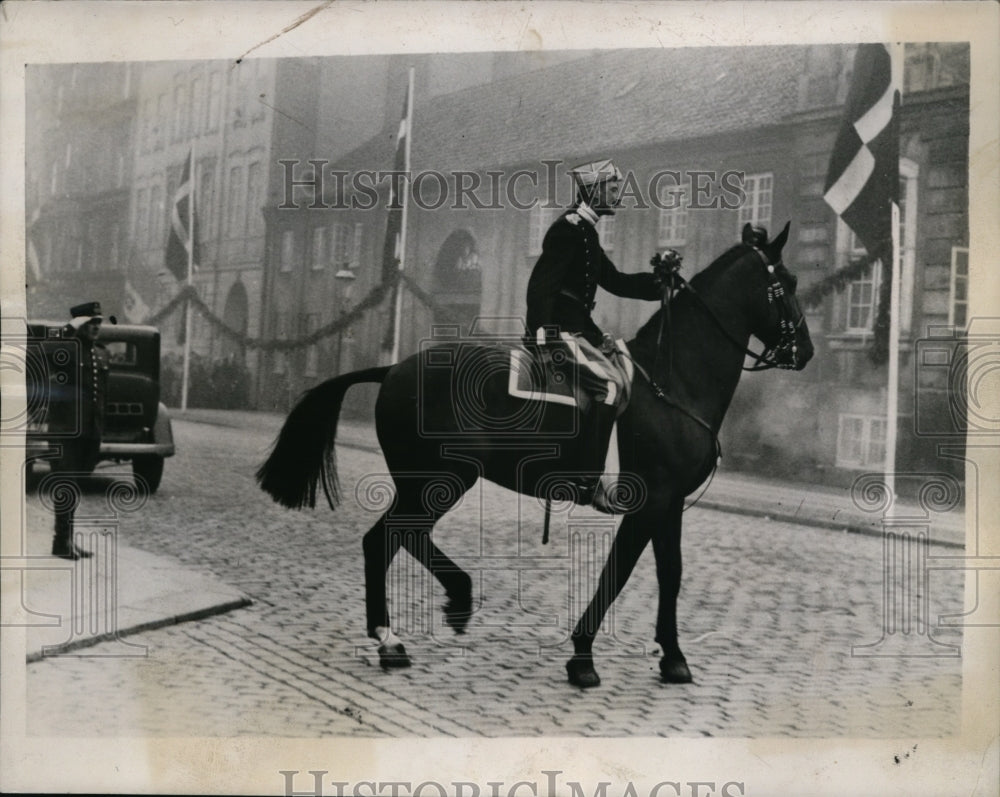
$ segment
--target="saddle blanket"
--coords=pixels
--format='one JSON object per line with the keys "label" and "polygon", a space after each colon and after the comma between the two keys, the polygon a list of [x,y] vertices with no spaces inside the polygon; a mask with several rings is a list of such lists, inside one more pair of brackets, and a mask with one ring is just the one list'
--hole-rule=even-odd
{"label": "saddle blanket", "polygon": [[534,347],[515,347],[511,349],[508,389],[510,395],[527,400],[549,402],[577,407],[585,412],[593,400],[616,406],[619,416],[628,404],[634,367],[625,342],[620,339],[615,341],[616,350],[607,356],[584,338],[563,332],[559,338]]}

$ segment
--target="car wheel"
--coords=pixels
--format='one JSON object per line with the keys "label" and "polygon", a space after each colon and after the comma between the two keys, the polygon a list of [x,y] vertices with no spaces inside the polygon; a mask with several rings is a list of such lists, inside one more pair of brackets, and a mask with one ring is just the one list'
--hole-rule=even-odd
{"label": "car wheel", "polygon": [[149,455],[133,457],[132,466],[133,473],[137,480],[140,478],[145,482],[148,487],[150,494],[155,493],[159,487],[162,477],[164,465],[164,458],[160,456]]}

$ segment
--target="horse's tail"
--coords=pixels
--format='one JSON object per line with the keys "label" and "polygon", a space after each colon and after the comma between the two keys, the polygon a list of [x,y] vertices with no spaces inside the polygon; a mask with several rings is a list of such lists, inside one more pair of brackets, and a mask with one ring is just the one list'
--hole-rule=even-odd
{"label": "horse's tail", "polygon": [[339,498],[339,491],[334,454],[334,446],[341,405],[348,388],[355,384],[383,381],[392,366],[384,366],[347,373],[328,380],[307,391],[288,415],[267,459],[256,472],[256,478],[261,488],[280,504],[290,508],[315,507],[317,483],[321,482],[331,509],[335,508]]}

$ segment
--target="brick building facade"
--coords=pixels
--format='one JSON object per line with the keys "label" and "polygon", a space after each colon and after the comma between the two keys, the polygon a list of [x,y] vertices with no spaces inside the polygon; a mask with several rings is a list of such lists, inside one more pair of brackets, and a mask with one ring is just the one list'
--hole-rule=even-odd
{"label": "brick building facade", "polygon": [[[443,322],[459,320],[463,334],[513,323],[523,316],[526,283],[548,223],[573,199],[565,168],[595,157],[612,157],[635,178],[622,211],[601,226],[603,245],[622,270],[643,270],[654,252],[668,246],[682,251],[689,274],[738,241],[740,226],[749,220],[776,230],[791,218],[792,232],[784,260],[800,277],[800,292],[864,253],[822,198],[827,165],[851,77],[853,47],[825,46],[664,51],[654,54],[610,51],[423,101],[415,97],[411,169],[415,175],[437,171],[447,175],[448,201],[434,208],[443,184],[428,173],[412,186],[424,202],[411,202],[406,253],[407,276],[434,300],[431,306],[406,290],[403,301],[402,355],[411,353]],[[953,327],[963,328],[962,269],[968,246],[968,47],[909,44],[900,137],[903,247],[902,331],[898,462],[905,468],[963,471],[959,461],[942,462],[931,443],[913,434],[918,397],[930,413],[947,413],[945,385],[916,366],[917,341],[939,333],[954,347]],[[848,483],[860,472],[879,469],[884,459],[886,368],[869,362],[871,331],[881,280],[876,268],[807,311],[818,354],[805,373],[749,375],[742,382],[722,437],[728,463],[832,483]],[[295,336],[328,323],[380,281],[387,184],[379,182],[380,200],[374,210],[351,209],[349,189],[341,194],[326,178],[321,195],[308,186],[296,188],[298,210],[269,213],[265,334]],[[388,321],[388,304],[368,314],[347,333],[294,356],[270,355],[262,366],[260,406],[284,407],[292,396],[332,373],[378,363]],[[397,121],[390,119],[378,135],[331,166],[347,174],[391,168]],[[653,306],[599,294],[595,320],[605,329],[628,337],[651,314]],[[366,412],[371,395],[358,390],[351,406]],[[456,204],[458,181],[479,186]],[[512,181],[528,208],[506,201]],[[308,181],[312,174],[304,156],[294,179]],[[655,207],[649,194],[660,190],[668,207]]]}

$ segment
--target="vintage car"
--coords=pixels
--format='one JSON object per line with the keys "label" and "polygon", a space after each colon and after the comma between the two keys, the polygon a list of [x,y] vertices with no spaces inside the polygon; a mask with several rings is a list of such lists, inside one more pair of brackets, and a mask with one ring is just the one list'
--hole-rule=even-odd
{"label": "vintage car", "polygon": [[[153,493],[161,483],[165,458],[174,455],[175,449],[170,418],[166,407],[160,400],[160,333],[155,327],[104,323],[98,340],[108,351],[110,364],[105,411],[105,424],[99,456],[101,460],[130,461],[134,475],[142,478]],[[34,463],[47,458],[60,440],[77,433],[77,429],[55,428],[49,423],[48,410],[54,400],[74,400],[60,393],[59,385],[67,383],[67,369],[77,367],[78,343],[65,335],[65,325],[53,322],[28,322],[28,345],[27,394],[29,421],[26,444],[29,474]]]}

